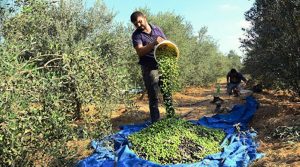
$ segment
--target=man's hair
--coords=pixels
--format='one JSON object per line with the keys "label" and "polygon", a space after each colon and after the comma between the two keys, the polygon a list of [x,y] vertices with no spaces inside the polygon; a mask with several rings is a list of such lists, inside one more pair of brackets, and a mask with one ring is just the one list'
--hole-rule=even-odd
{"label": "man's hair", "polygon": [[145,16],[142,12],[138,11],[136,11],[132,13],[130,17],[132,23],[134,23],[136,21],[139,16],[143,16],[144,17]]}
{"label": "man's hair", "polygon": [[234,69],[231,69],[230,73],[237,73],[237,70],[233,68]]}

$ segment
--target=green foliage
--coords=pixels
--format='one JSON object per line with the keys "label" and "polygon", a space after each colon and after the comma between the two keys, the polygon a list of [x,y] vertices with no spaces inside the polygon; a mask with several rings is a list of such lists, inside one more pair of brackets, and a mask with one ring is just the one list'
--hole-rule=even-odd
{"label": "green foliage", "polygon": [[[137,58],[131,45],[130,36],[132,29],[113,23],[114,15],[100,0],[91,8],[87,9],[82,0],[71,1],[17,0],[14,3],[6,6],[1,3],[0,18],[0,119],[0,162],[5,166],[34,166],[37,160],[47,159],[51,161],[67,159],[71,152],[67,150],[66,143],[71,140],[76,140],[84,138],[98,138],[110,133],[111,126],[110,121],[110,112],[120,103],[126,101],[127,96],[121,94],[123,90],[127,90],[142,83],[139,67],[136,62]],[[151,16],[154,22],[161,26],[169,37],[179,46],[181,53],[179,64],[179,68],[184,69],[180,73],[178,82],[181,87],[188,85],[202,85],[212,81],[222,74],[219,70],[225,68],[221,60],[226,58],[218,52],[215,44],[205,35],[205,31],[201,32],[202,36],[198,38],[193,35],[191,25],[184,22],[183,18],[172,13],[167,12]],[[218,63],[216,71],[209,68]],[[67,164],[59,164],[64,167]]]}
{"label": "green foliage", "polygon": [[148,9],[142,9],[146,14],[149,22],[160,26],[168,38],[170,40],[177,44],[180,51],[180,55],[179,57],[178,64],[180,71],[178,82],[178,84],[181,88],[192,85],[200,86],[207,85],[211,83],[216,82],[218,78],[226,75],[232,65],[234,65],[230,63],[237,60],[233,60],[223,55],[218,49],[217,45],[207,34],[207,28],[203,27],[199,30],[197,35],[194,35],[192,27],[190,23],[186,22],[184,18],[171,12],[161,12],[156,15],[152,15]]}
{"label": "green foliage", "polygon": [[271,137],[278,139],[282,141],[289,142],[299,142],[300,140],[300,127],[298,126],[278,126],[271,135],[273,136]]}
{"label": "green foliage", "polygon": [[230,70],[231,69],[234,68],[238,70],[238,72],[241,68],[242,69],[241,57],[236,53],[234,52],[236,51],[230,50],[228,54],[227,55],[227,56],[229,60],[229,63],[232,65],[229,65]]}
{"label": "green foliage", "polygon": [[23,166],[31,166],[35,158],[42,158],[38,156],[32,157],[33,153],[50,153],[51,151],[52,156],[61,155],[68,155],[70,152],[65,149],[65,142],[73,138],[74,130],[70,125],[72,117],[66,112],[67,106],[62,108],[63,92],[59,91],[61,83],[60,82],[55,74],[50,72],[46,74],[32,69],[32,65],[30,64],[18,63],[16,57],[19,55],[6,54],[6,50],[5,50],[2,61],[6,63],[1,68],[1,84],[0,107],[1,122],[0,135],[2,136],[0,139],[1,156],[0,161],[6,166],[14,166],[18,165]]}
{"label": "green foliage", "polygon": [[206,128],[204,127],[194,125],[184,120],[173,118],[168,119],[164,119],[153,124],[139,132],[129,136],[129,140],[132,144],[132,148],[137,155],[143,158],[157,163],[164,164],[188,163],[192,163],[200,160],[207,155],[219,152],[221,149],[219,144],[223,139],[225,137],[225,133],[219,130]]}
{"label": "green foliage", "polygon": [[[180,51],[180,54],[178,62],[179,70],[180,68],[178,82],[179,88],[184,88],[184,87],[193,85],[198,86],[205,86],[217,81],[218,78],[226,76],[227,72],[233,67],[238,69],[241,65],[240,60],[238,62],[236,58],[237,57],[231,58],[222,54],[219,50],[217,45],[212,38],[207,35],[207,27],[203,27],[198,31],[197,35],[193,32],[193,28],[191,24],[185,20],[182,16],[178,15],[173,12],[161,12],[157,14],[153,15],[148,8],[140,8],[136,10],[142,11],[147,17],[148,22],[159,26],[163,31],[166,35],[168,39],[174,42],[178,47]],[[236,64],[239,67],[235,67]]]}
{"label": "green foliage", "polygon": [[[66,146],[67,141],[85,138],[95,138],[102,137],[111,132],[110,113],[122,99],[121,92],[131,82],[127,77],[129,68],[124,62],[131,51],[128,49],[130,44],[127,30],[121,26],[111,23],[114,16],[99,0],[91,9],[85,9],[82,0],[68,2],[52,3],[43,0],[37,1],[30,0],[26,1],[16,1],[16,12],[4,18],[1,33],[4,39],[0,46],[0,128],[0,162],[5,166],[33,166],[36,160],[46,158],[52,161],[67,158],[71,153]],[[93,110],[83,114],[83,108],[93,108]],[[74,121],[79,118],[79,125]]]}
{"label": "green foliage", "polygon": [[252,8],[245,13],[246,20],[250,21],[252,25],[251,28],[246,30],[248,38],[243,41],[243,46],[246,52],[247,52],[245,60],[245,67],[244,71],[252,75],[254,79],[259,80],[264,83],[265,86],[271,86],[274,88],[285,89],[289,89],[297,93],[300,95],[300,39],[300,19],[299,15],[300,4],[298,0],[291,0],[287,1],[283,0],[274,1],[268,0],[256,0]]}
{"label": "green foliage", "polygon": [[[176,55],[177,55],[175,48],[161,46],[156,49],[156,58],[158,62],[159,68],[159,70],[162,75],[162,89],[165,94],[170,95],[178,88],[178,78],[179,74]],[[165,100],[166,111],[167,115],[168,118],[173,117],[175,114],[174,106],[172,106],[172,102],[170,100],[172,99],[167,99],[169,100]]]}

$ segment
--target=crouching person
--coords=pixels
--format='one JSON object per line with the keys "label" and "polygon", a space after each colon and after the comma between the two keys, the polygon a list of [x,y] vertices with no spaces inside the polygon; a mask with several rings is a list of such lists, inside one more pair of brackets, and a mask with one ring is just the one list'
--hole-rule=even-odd
{"label": "crouching person", "polygon": [[227,75],[227,93],[230,95],[235,94],[233,95],[238,96],[239,94],[239,92],[241,88],[240,85],[242,80],[245,83],[247,83],[247,79],[240,73],[235,69],[231,69],[229,73]]}

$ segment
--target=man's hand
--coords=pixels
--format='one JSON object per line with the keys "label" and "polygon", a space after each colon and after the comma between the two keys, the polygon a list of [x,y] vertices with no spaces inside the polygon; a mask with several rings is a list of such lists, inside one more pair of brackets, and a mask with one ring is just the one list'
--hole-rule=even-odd
{"label": "man's hand", "polygon": [[144,46],[142,44],[138,44],[135,48],[138,55],[141,57],[149,53],[155,46],[156,45],[160,43],[164,40],[162,37],[158,36],[153,42],[148,44]]}
{"label": "man's hand", "polygon": [[165,40],[161,37],[159,35],[156,39],[155,44],[156,45],[162,42],[163,41]]}

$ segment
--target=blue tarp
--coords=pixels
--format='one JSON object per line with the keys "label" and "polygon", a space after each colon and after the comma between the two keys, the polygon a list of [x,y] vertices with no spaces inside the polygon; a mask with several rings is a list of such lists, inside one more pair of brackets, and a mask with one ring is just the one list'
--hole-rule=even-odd
{"label": "blue tarp", "polygon": [[[148,121],[142,124],[122,126],[119,132],[110,136],[108,136],[100,141],[93,141],[92,146],[96,151],[90,156],[78,162],[77,166],[81,167],[152,167],[215,167],[219,166],[226,167],[236,167],[248,166],[252,161],[262,157],[264,155],[257,153],[256,149],[258,146],[254,139],[257,132],[249,130],[248,125],[249,122],[258,108],[258,102],[252,97],[250,96],[246,98],[246,103],[242,105],[235,105],[229,114],[218,114],[211,117],[204,117],[195,121],[191,121],[192,123],[212,128],[216,128],[223,129],[226,133],[226,137],[222,143],[223,151],[206,157],[201,161],[191,164],[178,164],[162,165],[139,158],[133,151],[128,148],[130,144],[127,138],[130,134],[137,132],[150,125]],[[104,143],[110,141],[114,141],[114,148],[105,147]]]}

